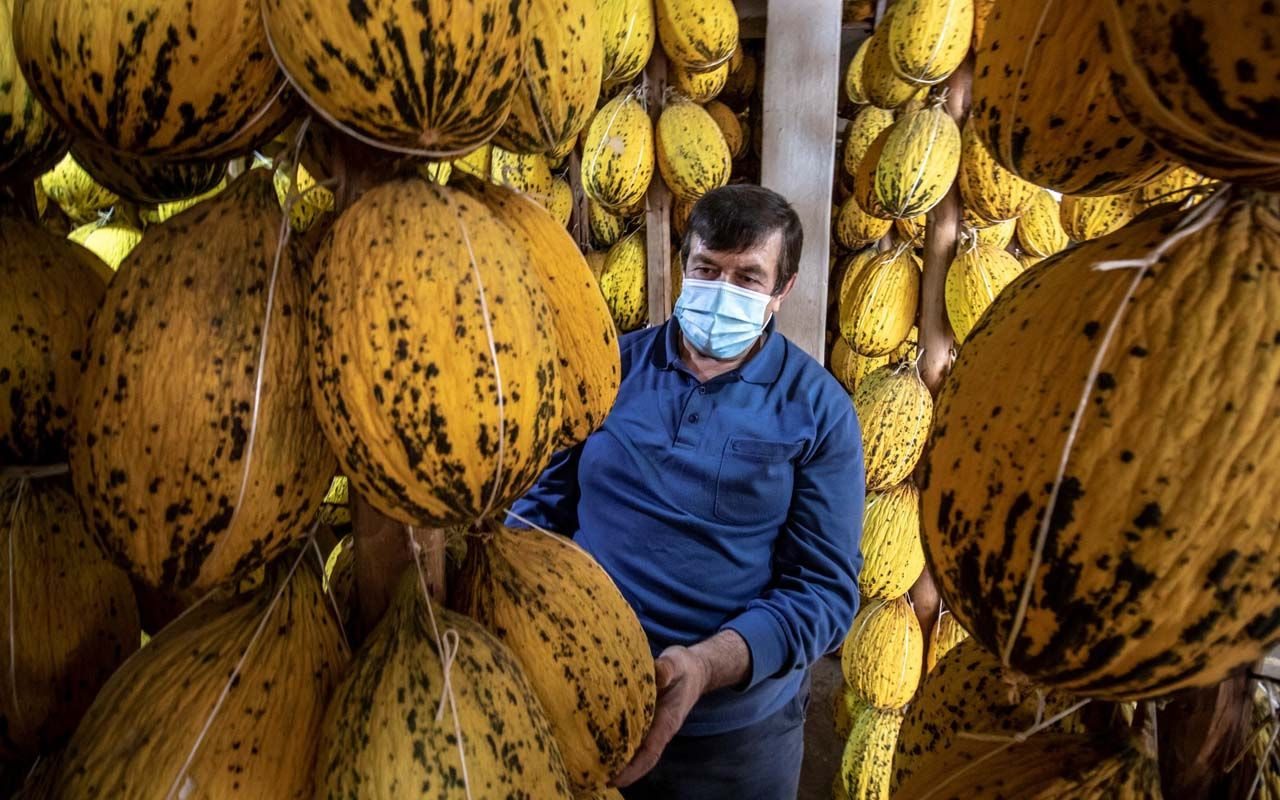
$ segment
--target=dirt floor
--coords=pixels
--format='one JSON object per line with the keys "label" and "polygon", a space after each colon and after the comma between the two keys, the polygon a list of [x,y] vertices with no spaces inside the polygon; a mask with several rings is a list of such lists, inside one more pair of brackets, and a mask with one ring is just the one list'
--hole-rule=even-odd
{"label": "dirt floor", "polygon": [[812,667],[811,697],[807,713],[805,754],[797,800],[830,800],[833,780],[838,771],[844,744],[835,734],[833,717],[834,697],[842,688],[843,680],[838,657],[827,656]]}

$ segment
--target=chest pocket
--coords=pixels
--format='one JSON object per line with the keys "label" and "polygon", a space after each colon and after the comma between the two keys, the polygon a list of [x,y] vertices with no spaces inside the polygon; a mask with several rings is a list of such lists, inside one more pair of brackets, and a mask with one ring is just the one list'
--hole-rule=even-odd
{"label": "chest pocket", "polygon": [[792,461],[800,452],[803,445],[796,443],[776,442],[735,437],[728,440],[722,457],[716,485],[715,515],[723,521],[740,524],[781,524],[785,519],[791,503],[794,478],[794,466]]}

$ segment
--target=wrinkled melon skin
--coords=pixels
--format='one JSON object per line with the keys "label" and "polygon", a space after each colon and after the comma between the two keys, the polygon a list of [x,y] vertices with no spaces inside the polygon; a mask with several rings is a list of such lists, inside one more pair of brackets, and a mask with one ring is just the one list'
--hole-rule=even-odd
{"label": "wrinkled melon skin", "polygon": [[272,798],[303,800],[313,797],[314,763],[325,709],[351,655],[322,589],[319,570],[304,560],[288,578],[293,553],[270,566],[266,583],[249,595],[217,594],[159,632],[107,681],[61,756],[50,797],[63,798]]}
{"label": "wrinkled melon skin", "polygon": [[83,524],[66,475],[35,480],[0,478],[0,543],[0,580],[5,586],[0,592],[0,657],[7,668],[0,670],[0,756],[7,761],[19,761],[50,753],[65,743],[98,691],[123,660],[139,646],[140,630],[137,608],[127,575],[108,560]]}
{"label": "wrinkled melon skin", "polygon": [[72,133],[135,156],[183,159],[225,157],[241,153],[268,139],[285,120],[290,106],[284,101],[285,79],[270,53],[259,3],[254,0],[195,0],[181,4],[159,0],[111,0],[89,3],[78,0],[13,0],[13,40],[17,58],[30,87],[53,116]]}
{"label": "wrinkled melon skin", "polygon": [[657,163],[663,178],[676,198],[685,202],[696,202],[700,197],[713,189],[726,185],[731,173],[731,153],[718,124],[701,106],[686,100],[675,100],[663,109],[656,126],[656,145]]}
{"label": "wrinkled melon skin", "polygon": [[201,195],[212,190],[226,179],[227,165],[225,161],[196,160],[186,161],[161,161],[122,155],[87,140],[79,140],[72,145],[72,156],[96,182],[115,194],[139,204],[152,205]]}
{"label": "wrinkled melon skin", "polygon": [[39,102],[20,71],[13,48],[12,29],[13,0],[4,0],[0,5],[0,181],[11,183],[32,178],[52,167],[66,151],[68,136]]}
{"label": "wrinkled melon skin", "polygon": [[529,39],[530,0],[392,0],[376,3],[334,3],[327,0],[263,0],[262,11],[274,54],[304,98],[328,120],[378,147],[433,158],[460,156],[487,142],[506,121],[521,79],[523,54]]}
{"label": "wrinkled melon skin", "polygon": [[632,90],[624,90],[606,103],[594,116],[588,127],[582,149],[581,182],[587,197],[612,214],[618,214],[642,201],[651,181],[655,166],[654,139],[653,127],[648,114]]}
{"label": "wrinkled melon skin", "polygon": [[529,255],[509,225],[477,199],[453,187],[438,186],[419,178],[404,178],[370,189],[338,218],[315,258],[308,314],[312,394],[322,426],[353,487],[383,513],[406,524],[444,526],[503,511],[534,482],[551,457],[562,425],[563,389],[558,369],[553,314],[540,279],[526,266]]}
{"label": "wrinkled melon skin", "polygon": [[864,705],[851,722],[850,730],[841,759],[841,780],[848,800],[888,800],[888,789],[893,761],[893,750],[903,718],[903,711],[881,709]]}
{"label": "wrinkled melon skin", "polygon": [[863,434],[867,491],[878,491],[900,483],[912,473],[926,445],[934,412],[933,400],[912,359],[911,363],[892,363],[875,369],[863,379],[853,397]]}
{"label": "wrinkled melon skin", "polygon": [[644,230],[642,229],[625,237],[612,246],[608,252],[599,285],[615,323],[620,331],[627,332],[642,328],[648,323],[648,302],[646,276],[647,252]]}
{"label": "wrinkled melon skin", "polygon": [[[71,466],[77,497],[89,525],[113,557],[141,583],[184,602],[260,567],[307,531],[336,467],[308,398],[305,341],[305,275],[291,248],[283,251],[273,294],[269,289],[282,217],[267,170],[250,170],[220,194],[152,229],[128,256],[113,279],[91,329],[74,415]],[[260,357],[263,370],[254,423]]]}
{"label": "wrinkled melon skin", "polygon": [[873,601],[859,611],[841,648],[842,671],[849,687],[870,705],[878,709],[899,710],[910,701],[919,685],[925,652],[923,636],[916,613],[904,595],[894,599]]}
{"label": "wrinkled melon skin", "polygon": [[451,606],[481,623],[516,654],[548,717],[575,792],[601,788],[630,762],[652,723],[656,694],[653,659],[641,623],[611,579],[590,555],[567,539],[535,530],[503,529],[469,543],[468,559],[459,577],[451,585]]}
{"label": "wrinkled melon skin", "polygon": [[648,62],[654,45],[656,30],[652,0],[596,0],[603,40],[603,80],[606,90],[622,85],[637,77]]}
{"label": "wrinkled melon skin", "polygon": [[[416,570],[410,566],[401,577],[393,603],[355,657],[326,714],[316,763],[316,797],[390,800],[413,796],[446,800],[518,798],[555,800],[572,798],[564,763],[542,707],[517,659],[505,645],[469,617],[435,606],[433,626]],[[438,720],[437,713],[444,691],[442,659],[435,632],[442,637],[450,630],[457,636],[457,651],[449,673],[452,701]],[[464,785],[452,710],[456,710],[466,761],[469,795]]]}
{"label": "wrinkled melon skin", "polygon": [[67,460],[69,428],[82,367],[83,349],[92,316],[103,298],[112,272],[94,254],[18,216],[0,214],[0,295],[0,409],[0,464],[30,466],[63,462]]}
{"label": "wrinkled melon skin", "polygon": [[[977,640],[997,653],[1009,649],[1011,667],[1045,684],[1088,697],[1133,701],[1218,682],[1238,667],[1256,661],[1280,636],[1280,595],[1276,567],[1280,560],[1280,509],[1258,499],[1276,497],[1280,478],[1280,342],[1274,318],[1280,303],[1280,197],[1236,189],[1205,226],[1170,247],[1123,302],[1135,279],[1133,269],[1095,270],[1098,262],[1145,257],[1174,231],[1187,212],[1154,210],[1116,233],[1045,260],[1014,281],[972,331],[941,393],[921,484],[926,553],[945,602]],[[1049,521],[1025,619],[1012,642],[1014,619],[1045,514]],[[1066,437],[1086,387],[1084,413],[1070,448]],[[1103,340],[1119,306],[1126,309],[1106,349]],[[1067,457],[1055,504],[1048,503],[1065,450]],[[1216,197],[1190,211],[1198,214],[1225,201]],[[1087,378],[1101,348],[1100,362],[1091,386]]]}

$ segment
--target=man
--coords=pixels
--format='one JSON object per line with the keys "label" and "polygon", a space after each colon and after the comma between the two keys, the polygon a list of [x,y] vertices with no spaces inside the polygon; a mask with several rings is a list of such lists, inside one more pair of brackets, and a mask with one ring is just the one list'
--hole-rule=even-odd
{"label": "man", "polygon": [[856,612],[864,474],[859,427],[848,395],[819,364],[775,331],[774,317],[794,285],[802,243],[800,221],[784,198],[759,186],[729,186],[706,194],[691,212],[682,253],[686,273],[672,321],[621,338],[622,381],[616,403],[601,429],[575,448],[558,454],[537,485],[513,509],[515,514],[550,530],[571,534],[610,574],[636,612],[655,652],[659,695],[654,723],[632,763],[614,780],[629,800],[791,800],[797,795],[810,664],[840,643]]}

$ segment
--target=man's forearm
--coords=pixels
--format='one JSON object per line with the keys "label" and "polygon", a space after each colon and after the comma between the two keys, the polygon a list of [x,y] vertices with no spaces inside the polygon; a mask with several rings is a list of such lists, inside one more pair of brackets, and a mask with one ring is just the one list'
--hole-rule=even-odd
{"label": "man's forearm", "polygon": [[705,640],[692,646],[688,649],[701,660],[706,670],[707,678],[706,691],[744,684],[751,672],[751,656],[749,648],[743,637],[734,630],[726,629]]}

